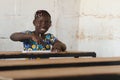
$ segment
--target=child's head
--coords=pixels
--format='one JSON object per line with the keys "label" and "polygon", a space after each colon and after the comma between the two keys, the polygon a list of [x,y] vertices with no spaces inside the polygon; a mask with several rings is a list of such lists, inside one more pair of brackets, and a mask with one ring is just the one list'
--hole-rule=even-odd
{"label": "child's head", "polygon": [[51,17],[49,13],[45,10],[38,10],[37,12],[36,10],[35,17],[33,23],[35,26],[35,31],[40,34],[44,34],[47,30],[48,32],[49,27],[50,29],[51,23]]}

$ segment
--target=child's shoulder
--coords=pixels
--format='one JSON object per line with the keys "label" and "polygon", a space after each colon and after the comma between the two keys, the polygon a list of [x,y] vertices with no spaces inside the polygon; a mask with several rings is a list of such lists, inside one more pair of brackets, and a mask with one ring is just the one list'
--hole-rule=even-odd
{"label": "child's shoulder", "polygon": [[54,36],[54,35],[50,33],[46,33],[45,36]]}
{"label": "child's shoulder", "polygon": [[45,38],[49,39],[50,38],[55,38],[55,36],[54,35],[50,33],[46,33],[45,36]]}

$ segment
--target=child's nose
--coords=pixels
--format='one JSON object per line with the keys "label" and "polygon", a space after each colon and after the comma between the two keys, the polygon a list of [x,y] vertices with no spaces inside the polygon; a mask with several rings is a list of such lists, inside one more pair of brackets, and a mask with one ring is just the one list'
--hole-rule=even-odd
{"label": "child's nose", "polygon": [[44,21],[43,20],[42,25],[46,25],[46,22]]}

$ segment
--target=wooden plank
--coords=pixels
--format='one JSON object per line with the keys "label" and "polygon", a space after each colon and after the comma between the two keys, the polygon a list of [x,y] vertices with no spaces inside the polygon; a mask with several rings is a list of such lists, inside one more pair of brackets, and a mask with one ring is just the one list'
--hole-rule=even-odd
{"label": "wooden plank", "polygon": [[46,53],[42,52],[38,53],[40,52],[34,53],[23,53],[19,51],[18,52],[13,51],[9,52],[0,52],[0,59],[14,58],[39,58],[37,57],[42,58],[56,57],[76,57],[74,58],[83,57],[96,57],[96,53],[94,52],[50,52],[47,53],[45,52]]}
{"label": "wooden plank", "polygon": [[116,61],[120,61],[120,57],[100,57],[96,58],[63,58],[59,59],[61,58],[57,59],[39,59],[27,60],[29,59],[25,60],[0,60],[0,67],[5,66],[9,66],[24,65],[37,65],[42,64],[40,65],[45,64],[54,64],[69,63],[78,63],[93,62],[103,62]]}
{"label": "wooden plank", "polygon": [[95,66],[93,67],[77,67],[61,68],[54,68],[40,69],[36,69],[24,70],[4,71],[0,71],[0,76],[10,78],[12,78],[16,80],[41,80],[39,79],[44,80],[46,80],[51,79],[49,80],[56,79],[54,80],[63,79],[71,80],[75,79],[80,80],[80,79],[87,80],[91,78],[93,79],[91,80],[99,80],[99,78],[103,77],[102,78],[101,80],[107,80],[105,79],[114,80],[119,80],[120,78],[120,66]]}
{"label": "wooden plank", "polygon": [[[103,66],[105,65],[99,66],[99,65],[97,66],[91,66],[87,67],[87,66],[82,67],[78,66],[64,67],[65,66],[61,67],[45,68],[37,68],[31,69],[31,68],[24,70],[25,69],[17,70],[18,69],[12,70],[0,71],[0,76],[4,77],[4,78],[12,80],[12,79],[17,80],[54,80],[52,79],[57,80],[59,79],[64,80],[62,79],[71,80],[81,80],[79,79],[86,80],[115,80],[119,80],[120,78],[120,65],[111,65]],[[48,59],[32,60],[0,60],[1,67],[10,66],[15,66],[28,65],[30,68],[30,65],[46,65],[46,66],[50,64],[57,64],[55,65],[62,64],[66,64],[71,63],[69,64],[76,63],[85,63],[92,62],[99,63],[101,62],[120,61],[120,57],[113,57],[109,58],[76,58],[60,59]]]}
{"label": "wooden plank", "polygon": [[94,66],[107,66],[116,65],[120,65],[120,57],[112,57],[110,58],[69,58],[65,59],[67,58],[59,59],[45,59],[35,60],[37,59],[29,60],[0,60],[0,71],[15,70],[30,69],[36,69],[51,68],[55,68],[70,67],[79,67]]}

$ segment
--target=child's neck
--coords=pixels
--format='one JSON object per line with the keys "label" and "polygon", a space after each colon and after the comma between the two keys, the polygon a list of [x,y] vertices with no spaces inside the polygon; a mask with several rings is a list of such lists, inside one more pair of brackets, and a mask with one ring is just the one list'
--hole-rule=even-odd
{"label": "child's neck", "polygon": [[37,36],[41,37],[45,34],[39,34],[38,32],[34,31],[34,34]]}

